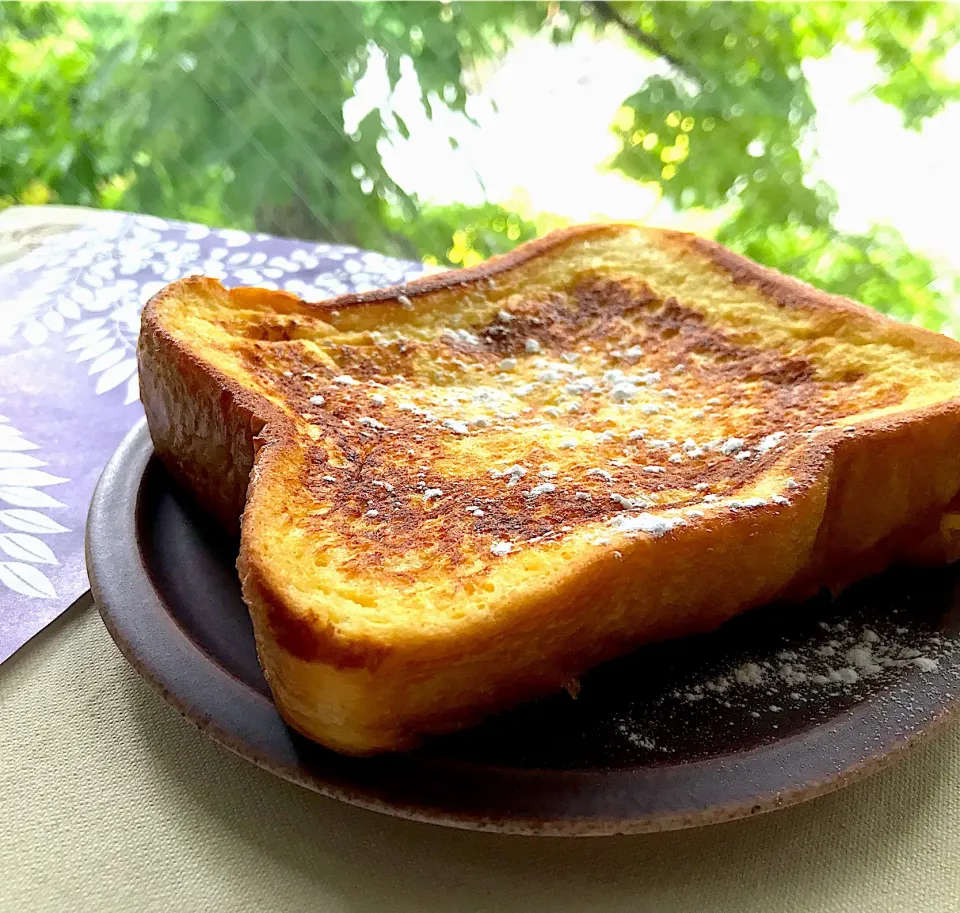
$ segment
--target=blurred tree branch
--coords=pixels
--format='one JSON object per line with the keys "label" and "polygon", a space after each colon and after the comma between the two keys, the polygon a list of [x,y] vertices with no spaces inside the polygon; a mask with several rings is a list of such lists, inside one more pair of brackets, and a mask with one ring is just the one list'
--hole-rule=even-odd
{"label": "blurred tree branch", "polygon": [[670,64],[677,71],[697,83],[701,82],[699,76],[692,70],[691,66],[669,51],[664,46],[655,36],[645,32],[635,24],[630,22],[615,9],[613,5],[605,0],[588,0],[587,5],[601,22],[605,24],[615,24],[628,36],[639,45]]}

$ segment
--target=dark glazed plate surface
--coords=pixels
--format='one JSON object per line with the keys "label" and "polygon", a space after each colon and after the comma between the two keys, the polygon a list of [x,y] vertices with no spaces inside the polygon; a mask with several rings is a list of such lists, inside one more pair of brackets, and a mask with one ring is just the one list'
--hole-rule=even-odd
{"label": "dark glazed plate surface", "polygon": [[109,631],[128,660],[168,701],[216,740],[259,766],[326,795],[386,813],[452,826],[526,834],[603,835],[695,826],[766,811],[824,794],[882,766],[945,720],[957,708],[960,691],[960,568],[932,571],[894,571],[859,585],[834,602],[824,597],[799,607],[770,606],[736,620],[715,634],[643,649],[586,675],[577,701],[565,693],[500,715],[467,732],[435,740],[415,753],[369,759],[345,758],[301,738],[282,724],[261,675],[234,565],[238,543],[226,540],[173,489],[142,425],[127,438],[105,471],[91,505],[86,553],[93,592]]}

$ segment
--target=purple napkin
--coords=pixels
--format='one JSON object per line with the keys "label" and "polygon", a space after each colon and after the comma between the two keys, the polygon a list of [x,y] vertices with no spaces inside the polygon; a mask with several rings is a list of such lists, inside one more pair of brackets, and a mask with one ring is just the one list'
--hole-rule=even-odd
{"label": "purple napkin", "polygon": [[135,353],[140,308],[162,285],[188,275],[203,274],[221,279],[227,286],[250,285],[283,289],[312,300],[403,282],[422,272],[422,266],[347,247],[292,240],[113,212],[90,212],[88,220],[55,234],[42,228],[20,233],[13,254],[0,242],[0,397],[0,663],[65,610],[88,586],[83,557],[84,522],[94,486],[111,453],[143,414],[138,399]]}

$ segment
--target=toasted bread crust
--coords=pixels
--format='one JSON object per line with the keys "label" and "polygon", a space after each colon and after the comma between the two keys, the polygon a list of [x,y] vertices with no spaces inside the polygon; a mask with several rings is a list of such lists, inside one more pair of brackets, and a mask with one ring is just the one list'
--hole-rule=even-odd
{"label": "toasted bread crust", "polygon": [[[712,240],[691,233],[664,229],[645,229],[658,237],[658,244],[682,254],[693,252],[709,259],[735,284],[752,286],[784,308],[830,311],[847,321],[854,321],[874,331],[883,329],[904,340],[909,339],[937,348],[946,354],[955,354],[957,344],[954,340],[927,329],[898,321],[847,297],[832,294],[757,263]],[[469,285],[480,286],[483,280],[489,280],[538,258],[561,252],[563,248],[579,241],[613,235],[627,228],[637,228],[629,223],[579,225],[557,230],[521,245],[506,254],[493,257],[473,267],[427,275],[400,286],[382,288],[360,293],[342,295],[315,305],[305,302],[300,303],[329,310],[341,310],[381,302],[401,309],[400,297],[414,298],[439,291],[461,289]],[[299,301],[296,297],[282,292],[277,294]]]}
{"label": "toasted bread crust", "polygon": [[[566,680],[641,643],[713,629],[739,612],[779,596],[803,596],[823,585],[848,583],[852,575],[918,555],[917,541],[925,539],[923,558],[942,561],[937,533],[941,516],[960,488],[960,401],[952,398],[858,422],[855,430],[829,429],[784,460],[772,455],[758,476],[775,471],[795,482],[789,506],[774,503],[710,516],[672,530],[661,539],[630,539],[618,548],[573,559],[538,591],[518,593],[514,612],[469,619],[434,640],[417,632],[393,639],[304,612],[291,602],[288,583],[263,548],[278,507],[276,481],[302,472],[302,433],[282,408],[204,358],[169,323],[168,304],[185,296],[226,296],[217,282],[190,278],[161,291],[145,307],[139,351],[142,396],[157,452],[175,476],[230,530],[244,512],[239,567],[265,673],[284,718],[303,733],[341,751],[360,754],[411,747],[425,734],[460,728],[499,708],[556,690]],[[733,285],[749,285],[782,308],[812,312],[821,320],[909,348],[919,347],[960,365],[960,346],[923,329],[903,326],[851,301],[826,294],[752,263],[713,243],[679,233],[646,231],[648,239],[674,257],[707,261]],[[373,305],[406,313],[409,300],[441,294],[466,295],[533,262],[561,257],[569,246],[616,236],[634,226],[584,226],[552,234],[475,268],[424,278],[398,288],[345,296],[313,306],[285,293],[256,293],[276,311],[337,312]],[[631,593],[640,580],[647,596],[642,606]],[[585,625],[583,606],[601,607]],[[229,295],[242,305],[248,292]]]}

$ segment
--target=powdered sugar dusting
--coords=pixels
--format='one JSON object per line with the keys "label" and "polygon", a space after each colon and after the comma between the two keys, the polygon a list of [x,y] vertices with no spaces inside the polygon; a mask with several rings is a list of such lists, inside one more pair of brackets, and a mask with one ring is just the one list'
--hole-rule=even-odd
{"label": "powdered sugar dusting", "polygon": [[[846,597],[831,605],[827,598],[788,611],[808,613],[781,622],[783,609],[763,609],[740,618],[715,634],[648,647],[622,662],[633,670],[639,688],[627,711],[617,715],[610,730],[611,748],[630,758],[643,757],[644,752],[684,759],[710,756],[725,745],[763,744],[831,719],[862,702],[894,693],[898,706],[909,708],[928,677],[942,690],[944,673],[954,677],[960,694],[960,640],[938,630],[939,617],[922,616],[931,600],[921,595],[916,601],[906,586],[886,594],[883,577],[853,589],[868,596]],[[593,684],[589,675],[584,682],[584,695],[588,697]],[[622,672],[617,680],[621,689],[627,681]]]}
{"label": "powdered sugar dusting", "polygon": [[625,514],[619,514],[612,518],[609,525],[617,532],[629,535],[641,533],[648,535],[654,538],[659,538],[665,535],[677,526],[682,526],[685,522],[682,518],[657,516],[647,513],[643,513],[638,516],[633,516]]}
{"label": "powdered sugar dusting", "polygon": [[901,627],[886,632],[883,637],[871,627],[858,627],[846,621],[831,622],[821,621],[818,626],[818,635],[811,638],[799,649],[780,651],[773,660],[745,662],[706,681],[677,692],[675,696],[685,700],[700,701],[709,693],[726,693],[732,689],[748,701],[752,692],[758,690],[766,697],[784,698],[783,691],[789,691],[785,698],[800,701],[815,699],[820,693],[841,690],[879,678],[890,670],[912,667],[924,672],[933,672],[939,668],[938,655],[946,648],[944,639],[935,636],[924,642],[921,649],[913,639],[909,640],[897,632]]}

